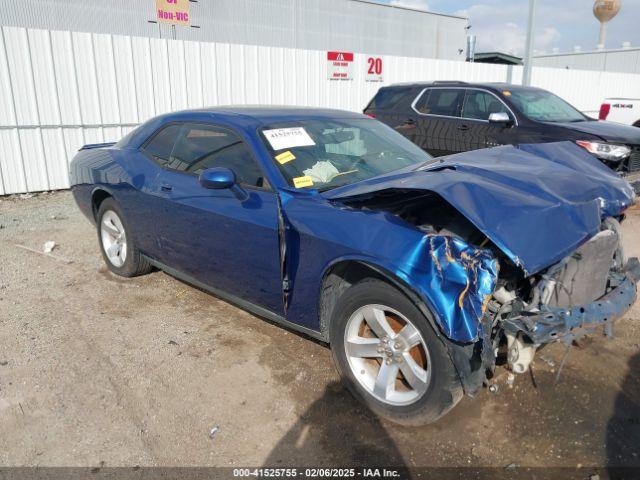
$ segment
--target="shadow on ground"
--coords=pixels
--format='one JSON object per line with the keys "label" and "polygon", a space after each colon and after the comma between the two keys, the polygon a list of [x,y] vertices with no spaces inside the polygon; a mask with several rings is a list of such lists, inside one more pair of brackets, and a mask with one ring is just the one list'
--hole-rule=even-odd
{"label": "shadow on ground", "polygon": [[378,418],[364,409],[339,382],[332,382],[326,388],[322,396],[317,400],[302,414],[294,425],[273,448],[265,462],[266,466],[274,467],[291,466],[328,466],[384,466],[403,467],[405,463],[400,452]]}
{"label": "shadow on ground", "polygon": [[607,426],[606,442],[607,454],[607,465],[610,471],[610,478],[640,478],[640,353],[636,353],[629,361],[627,374],[615,401],[614,412]]}

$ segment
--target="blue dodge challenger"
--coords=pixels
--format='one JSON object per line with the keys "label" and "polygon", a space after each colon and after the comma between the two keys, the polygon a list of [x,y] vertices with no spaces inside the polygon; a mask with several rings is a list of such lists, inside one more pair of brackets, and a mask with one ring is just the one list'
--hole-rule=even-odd
{"label": "blue dodge challenger", "polygon": [[611,335],[612,322],[622,316],[635,301],[640,262],[624,257],[619,224],[635,199],[631,186],[583,149],[570,143],[507,146],[434,159],[384,124],[360,114],[331,110],[291,108],[222,107],[173,113],[151,119],[114,144],[86,145],[71,162],[71,189],[82,212],[97,225],[99,244],[107,267],[125,278],[148,273],[153,266],[267,319],[329,343],[338,369],[350,391],[378,414],[402,424],[425,424],[443,416],[466,394],[473,395],[492,377],[497,359],[506,356],[509,369],[519,374],[527,371],[539,346],[557,341],[570,345],[575,338],[595,330]]}

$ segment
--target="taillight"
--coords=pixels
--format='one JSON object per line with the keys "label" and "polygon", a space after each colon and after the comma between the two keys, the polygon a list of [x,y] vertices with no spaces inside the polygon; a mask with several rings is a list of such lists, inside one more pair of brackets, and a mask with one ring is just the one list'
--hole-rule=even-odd
{"label": "taillight", "polygon": [[600,108],[599,115],[599,120],[606,120],[609,113],[610,113],[611,105],[607,103],[603,103]]}
{"label": "taillight", "polygon": [[376,115],[373,113],[365,113],[366,116],[367,114],[367,116],[372,118],[376,118]]}

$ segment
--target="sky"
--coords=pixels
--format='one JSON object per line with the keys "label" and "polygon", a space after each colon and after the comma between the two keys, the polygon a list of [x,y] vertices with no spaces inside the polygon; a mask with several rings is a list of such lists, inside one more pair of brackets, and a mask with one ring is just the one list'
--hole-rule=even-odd
{"label": "sky", "polygon": [[[427,10],[433,12],[465,16],[470,19],[471,32],[477,36],[477,52],[500,51],[521,56],[524,50],[529,0],[377,0],[380,2]],[[560,52],[572,52],[575,46],[580,46],[582,51],[595,50],[598,42],[599,25],[592,12],[593,0],[537,0],[537,7],[534,50],[538,53],[552,53],[554,48],[558,48]],[[606,48],[620,48],[623,41],[629,41],[633,47],[640,47],[640,29],[637,25],[640,18],[640,0],[622,0],[622,10],[608,25]]]}

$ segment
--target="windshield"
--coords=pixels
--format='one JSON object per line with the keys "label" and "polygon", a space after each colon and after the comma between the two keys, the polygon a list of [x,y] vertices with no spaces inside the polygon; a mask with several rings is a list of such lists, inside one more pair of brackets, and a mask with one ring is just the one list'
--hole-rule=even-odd
{"label": "windshield", "polygon": [[548,122],[576,122],[588,120],[588,118],[568,103],[559,97],[547,91],[542,90],[526,89],[515,89],[512,91],[506,91],[502,93],[509,98],[525,116],[535,121]]}
{"label": "windshield", "polygon": [[290,186],[298,188],[314,188],[322,191],[367,179],[406,167],[430,161],[432,157],[389,127],[373,119],[323,119],[321,120],[304,120],[274,124],[261,129],[263,141],[271,153],[273,159]]}

